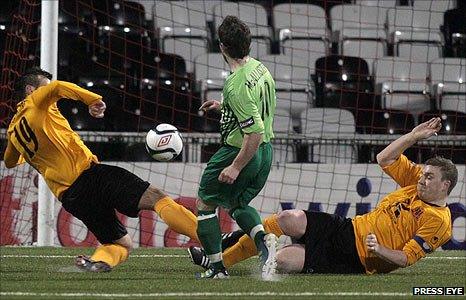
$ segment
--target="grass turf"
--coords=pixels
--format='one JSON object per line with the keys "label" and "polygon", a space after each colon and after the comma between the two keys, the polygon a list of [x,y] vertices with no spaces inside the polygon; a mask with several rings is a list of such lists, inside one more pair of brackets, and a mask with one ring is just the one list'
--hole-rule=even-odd
{"label": "grass turf", "polygon": [[326,298],[333,299],[348,298],[367,299],[377,297],[398,299],[410,297],[414,286],[435,287],[466,287],[466,251],[439,251],[413,266],[389,274],[369,276],[363,275],[302,275],[284,276],[278,282],[263,282],[258,279],[256,268],[257,259],[252,258],[231,268],[229,280],[215,280],[203,281],[194,279],[194,273],[201,269],[192,265],[184,249],[157,248],[153,249],[136,248],[129,260],[109,273],[96,274],[77,272],[73,265],[75,256],[79,254],[91,254],[93,249],[85,248],[0,247],[0,299],[72,298],[87,299],[106,298],[123,299],[168,297],[178,299],[191,297],[217,299],[228,297],[232,299],[260,298],[264,299],[279,298]]}

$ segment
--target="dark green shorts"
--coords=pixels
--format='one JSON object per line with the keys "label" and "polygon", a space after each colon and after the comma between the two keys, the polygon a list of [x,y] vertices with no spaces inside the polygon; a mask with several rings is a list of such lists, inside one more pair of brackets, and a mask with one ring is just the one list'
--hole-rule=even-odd
{"label": "dark green shorts", "polygon": [[272,147],[270,143],[263,143],[251,160],[241,171],[233,184],[228,184],[219,182],[218,178],[223,169],[230,165],[239,153],[240,149],[232,146],[223,146],[211,157],[202,176],[198,193],[198,197],[207,204],[214,204],[228,209],[247,206],[252,200],[262,189],[265,184],[271,168],[272,160]]}

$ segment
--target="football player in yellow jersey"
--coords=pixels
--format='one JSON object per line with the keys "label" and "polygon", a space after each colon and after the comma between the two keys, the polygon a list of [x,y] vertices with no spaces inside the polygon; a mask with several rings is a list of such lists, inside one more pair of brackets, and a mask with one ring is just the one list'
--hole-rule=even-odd
{"label": "football player in yellow jersey", "polygon": [[[450,211],[447,205],[447,198],[457,182],[458,172],[454,164],[448,159],[437,157],[427,160],[422,167],[411,162],[402,153],[418,141],[429,138],[441,129],[441,118],[434,118],[417,126],[413,130],[394,141],[377,155],[377,160],[382,169],[398,183],[400,188],[386,196],[373,211],[350,219],[327,213],[296,210],[288,210],[264,219],[264,226],[267,232],[272,232],[279,236],[284,233],[294,239],[295,243],[277,251],[277,267],[284,272],[319,273],[386,273],[401,267],[405,267],[413,264],[445,243],[451,238],[452,228]],[[242,236],[239,241],[224,252],[224,260],[227,267],[257,253],[253,243],[246,236]],[[190,247],[190,254],[195,263],[204,267],[208,264],[200,248]]]}
{"label": "football player in yellow jersey", "polygon": [[78,134],[74,132],[57,107],[57,101],[62,98],[77,100],[88,105],[90,114],[97,118],[103,118],[106,107],[100,95],[91,92],[71,83],[62,81],[51,81],[51,74],[38,68],[33,68],[25,73],[15,84],[14,99],[18,101],[16,113],[13,117],[7,131],[8,143],[4,155],[4,162],[7,168],[12,168],[25,161],[35,168],[44,178],[48,186],[69,213],[81,220],[96,237],[101,244],[91,257],[79,256],[76,261],[77,266],[87,271],[96,272],[110,271],[113,267],[126,260],[133,247],[132,242],[125,228],[117,218],[116,211],[131,217],[137,217],[140,210],[154,210],[172,229],[193,239],[198,240],[196,232],[197,223],[194,215],[154,186],[122,168],[99,163],[98,159],[85,145]]}

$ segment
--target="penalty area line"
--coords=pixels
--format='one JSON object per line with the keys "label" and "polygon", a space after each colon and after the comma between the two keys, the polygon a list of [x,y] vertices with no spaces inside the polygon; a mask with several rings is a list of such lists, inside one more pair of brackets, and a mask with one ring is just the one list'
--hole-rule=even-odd
{"label": "penalty area line", "polygon": [[190,292],[178,292],[156,293],[135,293],[131,294],[115,293],[48,293],[26,292],[0,292],[0,296],[12,296],[23,297],[27,296],[36,297],[88,297],[111,298],[138,298],[171,297],[243,297],[247,296],[254,297],[262,297],[266,296],[273,297],[293,297],[316,296],[366,296],[378,296],[401,297],[412,296],[412,293],[380,292]]}

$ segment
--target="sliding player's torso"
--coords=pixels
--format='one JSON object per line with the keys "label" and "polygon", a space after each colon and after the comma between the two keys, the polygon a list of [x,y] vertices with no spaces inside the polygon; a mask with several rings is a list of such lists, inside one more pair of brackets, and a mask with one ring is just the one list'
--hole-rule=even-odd
{"label": "sliding player's torso", "polygon": [[[353,221],[355,232],[358,253],[368,269],[375,270],[378,272],[387,272],[396,269],[397,267],[380,259],[371,259],[365,244],[365,237],[370,233],[374,233],[379,243],[388,248],[396,250],[403,250],[410,241],[417,235],[421,235],[423,238],[430,237],[426,242],[433,245],[442,244],[451,237],[451,217],[449,207],[437,207],[424,202],[417,196],[417,189],[416,185],[411,185],[400,189],[387,195],[375,210],[364,215],[355,217]],[[429,246],[425,244],[426,250],[429,251]]]}
{"label": "sliding player's torso", "polygon": [[[8,132],[9,138],[12,143],[30,165],[31,165],[43,175],[49,187],[57,197],[72,184],[82,171],[89,167],[92,161],[97,162],[97,158],[91,152],[84,144],[78,135],[71,129],[69,124],[57,108],[56,101],[53,101],[51,105],[44,108],[38,107],[30,96],[18,104],[16,113],[9,127]],[[32,95],[35,97],[41,97],[45,96],[39,92],[46,87],[42,87]]]}

